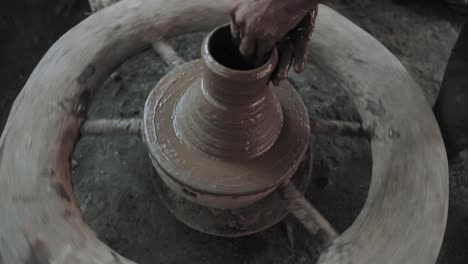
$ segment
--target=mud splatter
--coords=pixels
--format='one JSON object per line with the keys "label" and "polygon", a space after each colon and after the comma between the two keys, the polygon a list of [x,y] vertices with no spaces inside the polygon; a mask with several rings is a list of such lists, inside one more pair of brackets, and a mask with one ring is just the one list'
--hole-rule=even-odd
{"label": "mud splatter", "polygon": [[68,218],[72,217],[73,214],[71,210],[67,209],[66,209],[63,215],[64,219],[70,219]]}
{"label": "mud splatter", "polygon": [[55,175],[55,170],[53,169],[48,169],[44,170],[42,173],[41,171],[41,176],[48,178],[53,178]]}
{"label": "mud splatter", "polygon": [[69,202],[71,202],[71,198],[68,193],[67,193],[65,189],[60,183],[54,182],[52,185],[52,187],[60,197]]}
{"label": "mud splatter", "polygon": [[84,90],[80,95],[78,99],[78,103],[73,113],[73,115],[79,118],[85,118],[88,107],[88,105],[92,97],[90,91],[86,90]]}
{"label": "mud splatter", "polygon": [[82,73],[78,76],[77,81],[80,84],[84,84],[86,83],[88,79],[92,77],[96,70],[95,66],[92,64],[90,64],[86,66]]}
{"label": "mud splatter", "polygon": [[39,239],[37,239],[33,246],[30,243],[30,252],[29,256],[25,262],[25,264],[48,264],[50,263],[51,253],[45,242]]}
{"label": "mud splatter", "polygon": [[371,100],[367,99],[366,102],[366,109],[376,116],[380,117],[384,116],[386,112],[384,107],[383,106],[381,101],[375,102]]}

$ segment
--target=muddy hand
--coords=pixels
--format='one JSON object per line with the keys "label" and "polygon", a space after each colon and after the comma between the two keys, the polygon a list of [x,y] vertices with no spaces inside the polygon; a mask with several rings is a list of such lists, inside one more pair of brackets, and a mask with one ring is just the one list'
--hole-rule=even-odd
{"label": "muddy hand", "polygon": [[287,78],[290,67],[294,64],[294,69],[296,73],[302,73],[308,54],[308,46],[314,27],[314,23],[316,14],[316,10],[309,11],[301,22],[278,43],[277,46],[279,53],[279,61],[271,80],[275,85],[279,85],[280,82]]}
{"label": "muddy hand", "polygon": [[238,41],[239,49],[244,58],[247,63],[255,67],[261,66],[268,58],[272,49],[277,46],[279,54],[279,62],[271,78],[275,85],[277,85],[288,76],[289,69],[293,63],[296,73],[302,72],[305,64],[310,36],[313,31],[317,12],[317,2],[309,0],[231,0],[231,31],[234,38]]}

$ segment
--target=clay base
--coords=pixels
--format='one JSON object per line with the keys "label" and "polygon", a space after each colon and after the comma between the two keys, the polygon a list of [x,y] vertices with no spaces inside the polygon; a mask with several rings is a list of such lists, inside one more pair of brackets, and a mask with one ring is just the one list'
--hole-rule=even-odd
{"label": "clay base", "polygon": [[[212,235],[226,237],[238,237],[248,235],[262,231],[278,223],[289,213],[283,205],[281,196],[278,190],[273,192],[265,198],[245,208],[238,209],[224,210],[205,207],[199,205],[188,200],[171,190],[156,173],[154,168],[150,168],[154,176],[154,181],[159,197],[163,203],[175,217],[188,226],[198,231]],[[301,192],[305,191],[309,183],[312,171],[312,153],[309,147],[302,163],[292,179],[293,182]]]}
{"label": "clay base", "polygon": [[193,148],[178,136],[179,131],[174,124],[177,119],[177,105],[185,93],[201,87],[202,65],[199,59],[184,64],[176,68],[159,81],[148,97],[145,107],[143,133],[143,137],[153,163],[170,187],[180,195],[201,205],[212,208],[228,209],[245,208],[268,195],[284,182],[288,182],[296,171],[304,155],[309,144],[310,128],[307,110],[301,98],[294,88],[287,82],[283,82],[280,86],[272,88],[281,105],[283,116],[283,127],[279,136],[275,143],[267,152],[253,159],[243,160],[216,158],[197,148]]}

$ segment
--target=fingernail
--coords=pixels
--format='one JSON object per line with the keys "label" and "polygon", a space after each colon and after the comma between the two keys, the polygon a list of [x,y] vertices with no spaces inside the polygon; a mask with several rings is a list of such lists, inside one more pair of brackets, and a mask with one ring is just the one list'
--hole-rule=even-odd
{"label": "fingernail", "polygon": [[304,63],[298,63],[296,64],[295,64],[294,68],[296,73],[298,73],[298,74],[303,72],[304,68]]}

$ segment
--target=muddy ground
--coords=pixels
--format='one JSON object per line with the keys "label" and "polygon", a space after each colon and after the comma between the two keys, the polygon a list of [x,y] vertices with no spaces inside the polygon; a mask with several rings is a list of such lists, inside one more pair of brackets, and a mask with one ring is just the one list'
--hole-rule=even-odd
{"label": "muddy ground", "polygon": [[[73,185],[86,219],[101,238],[122,255],[141,263],[309,263],[317,257],[314,239],[303,235],[305,230],[291,218],[285,219],[294,226],[296,241],[293,249],[286,236],[283,222],[261,233],[238,239],[215,238],[192,230],[176,220],[159,202],[148,169],[149,165],[146,152],[140,140],[132,137],[110,137],[106,138],[83,138],[78,144],[73,163]],[[391,50],[403,63],[422,87],[431,105],[435,100],[449,54],[464,18],[439,1],[402,1],[398,3],[387,0],[327,0],[326,3],[372,34]],[[84,18],[88,8],[85,1],[52,9],[43,4],[22,5],[22,0],[0,11],[0,86],[0,128],[4,124],[11,104],[36,64],[52,43],[69,28]],[[315,184],[324,188],[310,188],[306,195],[341,233],[351,224],[363,206],[369,185],[372,161],[368,142],[363,139],[313,137]],[[145,97],[159,79],[169,70],[154,52],[146,51],[123,64],[116,72],[120,77],[108,80],[94,102],[90,111],[90,118],[109,117],[141,117]],[[466,160],[457,160],[450,164],[450,207],[447,231],[438,264],[468,263],[468,164]],[[306,103],[310,115],[325,118],[359,121],[359,117],[350,99],[334,80],[310,63],[302,76],[292,74],[291,79]],[[182,36],[171,41],[187,61],[199,57],[199,47],[204,33]]]}

